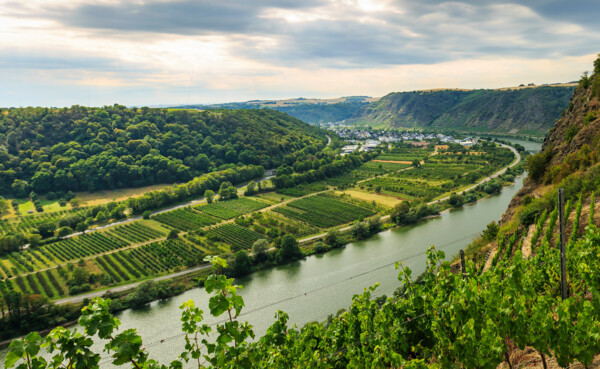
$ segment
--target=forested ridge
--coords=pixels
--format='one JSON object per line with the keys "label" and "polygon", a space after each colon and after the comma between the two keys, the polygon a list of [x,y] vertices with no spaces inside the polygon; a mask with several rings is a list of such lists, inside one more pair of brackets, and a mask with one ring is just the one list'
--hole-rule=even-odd
{"label": "forested ridge", "polygon": [[47,108],[32,108],[4,109],[0,111],[0,195],[28,196],[31,189],[40,195],[50,191],[89,191],[188,181],[201,174],[238,165],[258,165],[268,168],[294,163],[293,154],[300,151],[313,154],[326,145],[326,132],[279,112],[270,110],[225,110],[199,111],[141,108],[129,108],[119,105],[96,108],[77,106],[59,109]]}
{"label": "forested ridge", "polygon": [[568,105],[573,92],[573,86],[541,86],[521,89],[493,90],[448,90],[401,92],[391,93],[374,102],[359,109],[352,117],[352,121],[373,125],[379,124],[394,127],[408,127],[459,130],[465,131],[506,133],[515,130],[523,134],[545,135]]}

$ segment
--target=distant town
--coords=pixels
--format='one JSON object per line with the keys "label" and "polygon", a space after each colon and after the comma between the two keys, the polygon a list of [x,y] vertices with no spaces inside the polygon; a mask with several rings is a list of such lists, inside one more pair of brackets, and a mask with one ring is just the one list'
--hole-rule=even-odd
{"label": "distant town", "polygon": [[477,143],[477,138],[470,137],[460,138],[456,138],[451,135],[439,133],[406,132],[394,131],[357,130],[344,128],[342,129],[331,129],[349,144],[342,148],[342,155],[348,154],[357,151],[372,151],[383,143],[400,142],[406,141],[414,146],[423,147],[429,146],[432,142],[452,144],[458,144],[469,147]]}

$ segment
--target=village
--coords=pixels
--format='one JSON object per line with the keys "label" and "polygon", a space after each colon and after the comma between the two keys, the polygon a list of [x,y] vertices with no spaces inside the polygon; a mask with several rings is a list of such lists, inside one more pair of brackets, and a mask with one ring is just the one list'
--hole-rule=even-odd
{"label": "village", "polygon": [[357,151],[371,151],[384,143],[401,142],[406,142],[416,147],[427,147],[433,143],[451,144],[450,143],[463,145],[465,147],[469,147],[477,143],[477,138],[470,137],[456,138],[450,135],[439,133],[405,132],[399,131],[357,130],[344,128],[340,129],[337,128],[332,130],[349,144],[342,148],[342,156]]}

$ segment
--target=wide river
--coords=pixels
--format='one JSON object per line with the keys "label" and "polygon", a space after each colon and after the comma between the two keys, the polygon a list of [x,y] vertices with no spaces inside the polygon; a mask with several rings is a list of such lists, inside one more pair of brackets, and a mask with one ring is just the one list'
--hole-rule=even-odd
{"label": "wide river", "polygon": [[[360,293],[367,287],[379,282],[375,296],[383,294],[391,295],[399,285],[394,263],[399,261],[411,268],[415,277],[425,270],[425,251],[432,245],[443,250],[449,258],[458,253],[492,221],[497,221],[506,209],[511,199],[523,184],[523,177],[519,177],[515,184],[504,188],[501,193],[455,210],[445,212],[439,217],[421,222],[416,225],[402,227],[382,232],[364,241],[352,243],[343,248],[307,258],[301,261],[252,274],[235,282],[245,287],[240,291],[246,306],[239,318],[251,323],[258,337],[273,323],[276,311],[281,310],[289,313],[290,323],[300,326],[310,321],[323,321],[329,315],[349,306],[353,295]],[[153,357],[163,363],[168,363],[182,351],[184,339],[181,335],[179,306],[183,302],[191,299],[206,312],[209,298],[203,289],[193,289],[166,301],[156,302],[142,310],[126,310],[116,315],[122,322],[121,329],[136,328]],[[534,151],[539,150],[540,143],[514,141],[521,144],[527,144],[526,149]],[[216,323],[221,319],[213,319],[207,312],[205,317],[208,324]],[[111,368],[110,360],[103,360],[101,368]],[[0,350],[0,362],[3,366],[5,350]]]}

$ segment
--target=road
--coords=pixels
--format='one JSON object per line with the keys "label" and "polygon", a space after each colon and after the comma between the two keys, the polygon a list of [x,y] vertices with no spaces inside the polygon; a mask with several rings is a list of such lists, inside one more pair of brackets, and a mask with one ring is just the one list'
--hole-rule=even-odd
{"label": "road", "polygon": [[[66,298],[55,300],[54,303],[59,305],[63,304],[78,303],[82,302],[85,299],[90,299],[95,297],[99,297],[107,293],[108,291],[116,293],[119,292],[123,292],[134,289],[144,281],[134,283],[120,286],[112,288],[105,290],[96,291],[84,294]],[[188,269],[175,273],[157,277],[151,280],[156,282],[163,280],[170,279],[201,271],[206,270],[211,268],[211,264],[205,264],[200,266]]]}

